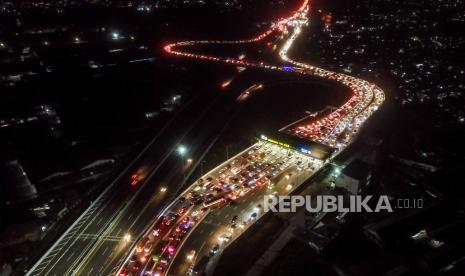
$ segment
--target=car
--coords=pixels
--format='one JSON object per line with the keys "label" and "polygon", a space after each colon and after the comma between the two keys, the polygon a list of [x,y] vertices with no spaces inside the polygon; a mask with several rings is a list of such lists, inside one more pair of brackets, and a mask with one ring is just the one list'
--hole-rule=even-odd
{"label": "car", "polygon": [[237,224],[235,223],[233,223],[233,225],[232,223],[228,229],[231,233],[232,232],[237,228]]}
{"label": "car", "polygon": [[119,274],[119,276],[126,276],[128,272],[128,268],[126,267],[125,267],[122,269],[121,270]]}
{"label": "car", "polygon": [[148,241],[148,239],[149,238],[145,237],[137,244],[136,248],[136,252],[139,253],[141,253],[143,250],[145,246]]}
{"label": "car", "polygon": [[214,184],[210,182],[206,182],[206,183],[203,187],[204,190],[208,190],[214,186]]}
{"label": "car", "polygon": [[187,255],[186,257],[188,261],[192,261],[194,259],[196,252],[195,250],[190,250],[190,251]]}
{"label": "car", "polygon": [[139,261],[137,261],[133,264],[132,269],[132,271],[136,273],[137,272],[139,271],[142,265],[143,264]]}
{"label": "car", "polygon": [[151,253],[149,252],[151,251],[153,247],[153,243],[149,241],[147,241],[145,245],[143,250],[145,254]]}
{"label": "car", "polygon": [[174,245],[170,244],[169,246],[168,244],[167,251],[169,255],[174,255],[176,251],[176,247]]}
{"label": "car", "polygon": [[199,198],[194,199],[193,198],[192,203],[197,206],[198,205],[202,204],[203,203],[203,199],[199,197]]}
{"label": "car", "polygon": [[238,216],[236,215],[231,219],[231,223],[233,224],[237,222],[238,218]]}
{"label": "car", "polygon": [[154,254],[160,255],[165,251],[166,247],[169,243],[171,241],[167,240],[163,240],[161,241],[160,241],[153,252],[154,252]]}
{"label": "car", "polygon": [[168,238],[169,241],[179,241],[181,240],[180,235],[179,233],[175,232],[176,233],[172,233]]}
{"label": "car", "polygon": [[130,260],[128,266],[127,272],[138,272],[142,264],[139,260],[137,256],[133,256]]}
{"label": "car", "polygon": [[214,187],[212,188],[213,192],[218,193],[223,192],[223,189],[219,187]]}
{"label": "car", "polygon": [[194,220],[189,217],[187,217],[183,219],[183,220],[178,226],[175,230],[176,232],[185,234],[188,230],[189,231],[194,224]]}
{"label": "car", "polygon": [[205,208],[212,207],[219,207],[220,205],[228,203],[227,199],[221,196],[217,196],[205,201],[203,204]]}
{"label": "car", "polygon": [[140,177],[138,173],[133,173],[135,174],[132,174],[130,178],[130,182],[131,186],[137,186],[137,185],[140,181]]}
{"label": "car", "polygon": [[225,242],[229,242],[231,240],[232,236],[231,234],[227,235],[229,234],[225,234],[219,237],[219,239],[220,241]]}
{"label": "car", "polygon": [[159,261],[160,257],[158,254],[152,254],[152,261],[156,263]]}
{"label": "car", "polygon": [[187,210],[189,208],[186,206],[185,206],[181,207],[181,208],[177,210],[176,214],[180,216],[184,214]]}
{"label": "car", "polygon": [[250,220],[255,220],[257,218],[258,214],[255,212],[250,215]]}
{"label": "car", "polygon": [[216,244],[211,250],[210,252],[212,256],[216,254],[219,250],[219,244]]}

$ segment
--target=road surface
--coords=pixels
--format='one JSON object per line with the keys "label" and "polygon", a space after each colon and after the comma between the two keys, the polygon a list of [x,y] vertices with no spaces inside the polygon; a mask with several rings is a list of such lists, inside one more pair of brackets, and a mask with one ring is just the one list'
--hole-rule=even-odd
{"label": "road surface", "polygon": [[[235,177],[248,167],[240,166],[237,172],[231,172],[231,168],[226,167],[226,172],[218,172],[238,159],[230,159],[227,164],[219,167],[188,188],[181,198],[183,202],[188,201],[188,205],[180,207],[176,199],[158,220],[149,229],[144,237],[132,251],[120,271],[120,275],[184,275],[196,269],[194,265],[199,257],[211,255],[211,259],[221,248],[221,243],[227,243],[242,232],[237,227],[237,222],[232,222],[231,217],[246,222],[245,227],[250,223],[250,208],[262,200],[265,193],[286,194],[296,187],[281,187],[280,180],[273,175],[264,179],[260,172],[255,171],[251,173],[259,176],[257,182],[252,190],[242,195],[241,190],[250,189],[241,177],[238,184]],[[344,74],[333,72],[294,60],[289,57],[289,51],[309,21],[307,14],[309,9],[309,1],[305,0],[292,16],[276,21],[270,29],[250,39],[229,41],[214,41],[202,40],[177,42],[165,46],[165,51],[173,55],[252,68],[288,72],[304,76],[318,77],[338,82],[350,88],[353,94],[345,104],[330,112],[308,120],[300,121],[298,125],[292,125],[283,131],[303,138],[308,139],[336,148],[340,152],[352,142],[364,122],[377,110],[384,100],[384,93],[380,88],[369,82]],[[279,45],[279,58],[283,60],[281,64],[273,65],[260,61],[247,61],[243,57],[231,58],[186,51],[189,46],[210,45],[256,44],[262,47],[261,43],[274,46]],[[265,163],[269,166],[280,166],[277,159],[272,158]],[[302,180],[293,184],[297,186],[312,174],[305,176],[293,171],[294,175],[300,176]],[[259,216],[260,208],[255,207],[255,216]],[[289,150],[289,157],[298,154]],[[251,150],[260,150],[260,144]],[[230,201],[235,203],[231,206],[227,205]],[[234,229],[227,229],[234,223]],[[253,162],[263,163],[262,159]],[[205,179],[210,179],[208,183],[204,184]],[[210,188],[211,181],[216,183]],[[306,168],[299,168],[305,173]],[[272,185],[270,189],[263,188]]]}

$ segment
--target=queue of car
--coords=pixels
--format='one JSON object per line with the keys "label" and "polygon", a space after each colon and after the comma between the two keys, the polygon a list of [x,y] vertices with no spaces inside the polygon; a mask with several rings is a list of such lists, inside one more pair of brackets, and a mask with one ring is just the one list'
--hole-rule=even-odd
{"label": "queue of car", "polygon": [[[120,272],[120,276],[131,275],[147,275],[160,276],[164,274],[182,242],[197,223],[208,213],[227,204],[240,201],[255,191],[264,187],[272,185],[274,181],[288,169],[294,166],[304,169],[310,169],[318,161],[291,150],[282,148],[276,145],[260,141],[244,153],[229,161],[210,173],[199,179],[185,191],[155,223],[146,236],[141,239],[136,245],[133,255]],[[228,241],[232,236],[224,235],[223,240]],[[258,217],[256,213],[251,219]]]}

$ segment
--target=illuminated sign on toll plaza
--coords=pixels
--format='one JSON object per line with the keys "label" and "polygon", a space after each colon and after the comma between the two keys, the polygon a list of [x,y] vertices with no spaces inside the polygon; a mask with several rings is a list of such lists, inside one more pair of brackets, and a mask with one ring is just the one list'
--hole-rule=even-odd
{"label": "illuminated sign on toll plaza", "polygon": [[308,155],[311,155],[311,150],[305,147],[295,148],[296,147],[291,147],[289,144],[282,142],[276,140],[268,137],[265,135],[261,135],[260,138],[265,141],[281,146],[287,148],[293,149],[301,152]]}
{"label": "illuminated sign on toll plaza", "polygon": [[280,142],[273,139],[266,137],[268,136],[262,135],[261,134],[261,139],[268,142],[279,145],[286,148],[290,148],[290,145],[285,143]]}
{"label": "illuminated sign on toll plaza", "polygon": [[304,154],[321,160],[325,160],[330,157],[334,150],[334,149],[330,147],[314,141],[304,139],[290,135],[286,133],[278,132],[273,132],[272,136],[264,134],[260,135],[259,139],[270,143],[275,144],[287,149],[291,149]]}

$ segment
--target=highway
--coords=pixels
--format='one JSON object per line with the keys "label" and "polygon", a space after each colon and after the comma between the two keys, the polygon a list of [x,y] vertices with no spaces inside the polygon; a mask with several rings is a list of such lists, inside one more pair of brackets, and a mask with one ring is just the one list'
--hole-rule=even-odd
{"label": "highway", "polygon": [[[157,135],[141,153],[93,203],[32,268],[26,275],[130,275],[184,275],[191,270],[200,259],[219,251],[263,214],[258,203],[262,201],[264,194],[280,195],[289,193],[322,167],[325,160],[316,160],[301,153],[264,142],[260,142],[211,171],[180,193],[184,186],[185,177],[211,147],[230,121],[240,109],[241,104],[248,96],[261,88],[259,81],[243,91],[230,91],[214,97],[206,93],[200,94],[184,107]],[[380,88],[369,82],[347,75],[330,71],[293,60],[289,56],[292,46],[308,23],[309,0],[305,0],[290,17],[277,20],[270,29],[252,38],[243,40],[213,41],[204,40],[179,42],[166,45],[164,49],[168,54],[231,65],[241,68],[250,68],[283,72],[312,78],[317,77],[340,83],[350,88],[353,94],[345,104],[329,113],[293,125],[284,131],[297,136],[334,147],[340,152],[352,142],[363,123],[377,110],[384,100],[384,94]],[[248,61],[244,57],[232,58],[193,53],[184,51],[188,46],[245,44],[256,45],[264,44],[280,50],[270,65],[264,61]],[[189,146],[188,155],[194,161],[188,162],[175,151],[181,143]],[[232,81],[227,81],[220,86],[226,90]]]}
{"label": "highway", "polygon": [[[200,161],[202,157],[210,148],[214,144],[236,112],[240,109],[240,105],[234,102],[235,95],[231,94],[226,97],[222,97],[219,101],[214,101],[211,106],[204,110],[205,114],[202,116],[195,116],[195,123],[191,124],[190,129],[186,135],[176,144],[182,144],[188,146],[189,155],[181,157],[176,154],[170,157],[160,169],[157,176],[146,180],[154,185],[152,190],[143,191],[144,195],[135,198],[133,206],[128,206],[126,214],[117,220],[113,220],[113,224],[119,227],[107,228],[107,236],[117,235],[121,233],[119,229],[126,229],[126,231],[136,234],[141,233],[170,200],[161,200],[166,199],[165,192],[160,191],[160,187],[168,187],[172,196],[171,200],[179,191],[189,168],[194,162],[187,162],[188,157],[193,160]],[[98,267],[98,274],[108,275],[115,274],[116,270],[128,253],[122,249],[126,242],[120,238],[117,242],[113,241],[109,241],[102,238],[93,248],[92,252],[87,253],[85,257],[70,275],[93,275],[93,268]],[[178,168],[175,164],[179,164]]]}
{"label": "highway", "polygon": [[[192,232],[175,257],[172,265],[167,275],[186,275],[203,256],[211,256],[213,248],[218,245],[218,251],[213,257],[219,256],[221,251],[258,219],[263,215],[263,196],[277,196],[289,193],[301,184],[309,177],[321,167],[322,163],[318,163],[318,160],[313,160],[303,155],[299,157],[304,160],[299,166],[294,159],[277,177],[271,178],[269,186],[258,190],[242,200],[237,201],[232,205],[227,205],[220,209],[210,212],[203,220]],[[192,259],[186,257],[196,251]],[[284,158],[288,155],[288,151],[283,151]],[[270,160],[270,163],[276,163],[277,160]],[[313,170],[308,165],[310,162],[313,166]],[[292,153],[298,158],[299,153]],[[237,216],[237,222],[233,221]]]}
{"label": "highway", "polygon": [[[229,121],[240,107],[236,100],[241,91],[228,93],[218,93],[218,91],[201,93],[185,105],[166,125],[137,157],[89,207],[28,272],[27,275],[74,275],[113,274],[127,254],[126,250],[131,246],[133,241],[125,242],[123,238],[128,232],[135,238],[152,221],[158,212],[172,200],[184,183],[183,176],[187,176],[196,163],[215,141]],[[182,162],[182,158],[176,154],[178,144],[185,144],[189,146],[189,157],[195,161],[188,168]],[[168,187],[167,192],[159,193],[162,187]]]}
{"label": "highway", "polygon": [[[298,152],[264,142],[260,142],[209,172],[183,192],[150,226],[144,236],[131,251],[124,264],[119,271],[119,275],[192,275],[207,270],[206,263],[213,264],[216,255],[256,219],[262,215],[260,203],[264,194],[279,195],[288,194],[321,168],[325,160],[314,160],[306,155],[300,156]],[[292,125],[283,131],[302,138],[312,140],[336,148],[338,153],[342,151],[353,141],[364,122],[377,110],[384,100],[384,93],[380,88],[369,82],[344,74],[333,72],[294,60],[289,57],[290,49],[308,23],[309,0],[305,0],[299,8],[290,17],[277,20],[270,29],[250,39],[241,40],[211,41],[206,40],[186,41],[169,44],[164,47],[166,52],[173,55],[228,64],[235,66],[286,72],[321,78],[340,83],[350,88],[353,94],[345,104],[328,113],[306,120],[300,121],[298,125]],[[234,58],[209,55],[185,51],[189,46],[210,45],[252,44],[265,43],[279,46],[279,57],[282,63],[275,65],[268,64],[263,61],[248,61],[242,57]],[[239,102],[256,87],[250,87],[248,92],[238,97]],[[270,151],[281,153],[269,155],[268,147],[275,147]],[[204,262],[205,258],[209,258],[210,262]],[[251,183],[248,176],[253,178]]]}
{"label": "highway", "polygon": [[[145,236],[133,250],[120,276],[129,273],[145,273],[149,275],[153,273],[179,275],[186,273],[190,263],[185,263],[186,257],[191,250],[195,250],[201,256],[210,250],[214,244],[221,243],[218,238],[232,239],[245,229],[257,218],[262,215],[260,204],[265,194],[273,195],[280,195],[291,191],[322,166],[323,162],[288,149],[283,149],[276,145],[264,142],[258,142],[216,168],[197,181],[187,189],[164,211],[164,215],[147,232]],[[236,215],[234,233],[226,229]],[[198,248],[189,243],[198,243]]]}
{"label": "highway", "polygon": [[[385,98],[384,93],[379,87],[372,83],[349,75],[335,72],[293,60],[289,55],[293,45],[309,22],[308,13],[310,6],[310,0],[304,0],[299,8],[290,17],[277,20],[269,29],[250,39],[238,40],[205,40],[185,41],[169,44],[164,47],[165,51],[173,55],[180,56],[214,62],[219,62],[237,66],[294,73],[302,75],[302,77],[311,76],[337,82],[349,87],[353,94],[345,104],[328,114],[289,130],[294,135],[322,143],[338,149],[343,150],[353,139],[362,125],[379,107],[383,103]],[[264,61],[249,61],[244,59],[206,55],[182,50],[189,46],[207,45],[212,44],[217,45],[252,44],[262,43],[274,45],[280,45],[278,55],[281,62],[275,65],[269,64]]]}

